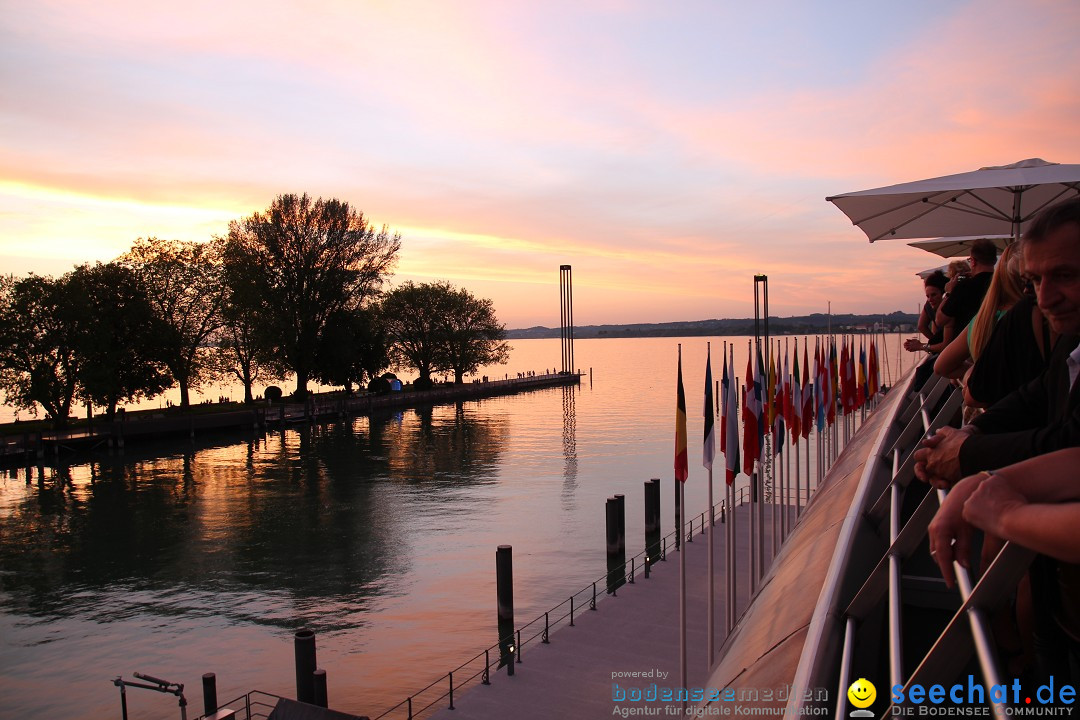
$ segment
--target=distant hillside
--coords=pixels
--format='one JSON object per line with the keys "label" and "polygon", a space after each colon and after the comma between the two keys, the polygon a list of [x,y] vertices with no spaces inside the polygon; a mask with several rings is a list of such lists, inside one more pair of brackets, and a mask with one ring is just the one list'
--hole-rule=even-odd
{"label": "distant hillside", "polygon": [[[754,334],[754,319],[717,319],[663,323],[576,326],[573,334],[577,339],[594,338],[720,336],[745,336]],[[771,335],[815,334],[827,332],[831,324],[832,332],[869,332],[882,329],[893,333],[898,330],[909,331],[917,324],[917,315],[897,311],[886,315],[835,314],[831,316],[819,313],[783,318],[769,317],[769,330]],[[507,330],[508,339],[554,338],[560,337],[560,328],[537,327]]]}

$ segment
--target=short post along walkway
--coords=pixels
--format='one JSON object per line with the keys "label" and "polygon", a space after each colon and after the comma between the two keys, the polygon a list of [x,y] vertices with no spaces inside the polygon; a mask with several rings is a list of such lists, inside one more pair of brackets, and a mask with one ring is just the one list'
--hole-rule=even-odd
{"label": "short post along walkway", "polygon": [[[653,715],[667,716],[664,706],[678,707],[682,703],[615,701],[620,691],[647,691],[654,682],[659,690],[679,686],[679,587],[678,556],[669,546],[667,561],[653,564],[648,580],[639,572],[634,584],[621,587],[616,597],[606,597],[598,603],[596,612],[582,611],[577,614],[574,627],[562,626],[550,635],[550,644],[529,643],[511,678],[504,669],[492,674],[490,686],[471,685],[455,695],[455,710],[443,709],[431,716],[439,720],[519,720],[565,718],[576,720],[610,718],[618,707],[653,708]],[[704,687],[710,672],[707,662],[707,536],[695,531],[693,542],[682,544],[687,570],[687,676],[689,688]],[[740,614],[748,603],[750,551],[746,530],[749,526],[749,505],[736,507],[736,569],[741,578],[737,610]],[[724,551],[724,526],[717,515],[714,561],[717,649],[724,639],[726,556]],[[767,544],[772,536],[771,527],[765,533]],[[765,512],[767,522],[773,513]]]}

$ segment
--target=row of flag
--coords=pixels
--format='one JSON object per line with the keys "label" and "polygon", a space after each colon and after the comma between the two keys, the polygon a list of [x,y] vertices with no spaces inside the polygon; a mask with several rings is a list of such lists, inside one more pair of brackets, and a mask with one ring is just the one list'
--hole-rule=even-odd
{"label": "row of flag", "polygon": [[[781,366],[775,353],[770,354],[769,367],[766,373],[760,345],[749,353],[741,394],[735,385],[733,345],[724,359],[719,402],[721,452],[725,455],[726,481],[731,485],[740,470],[749,476],[762,452],[766,433],[771,431],[773,454],[781,453],[788,436],[793,446],[800,438],[807,439],[814,426],[820,432],[835,423],[836,418],[860,410],[881,390],[877,348],[874,340],[859,342],[857,355],[855,339],[844,336],[838,352],[836,340],[816,338],[812,365],[809,354],[809,340],[804,341],[802,363],[800,367],[797,338],[791,357],[784,351]],[[675,477],[682,483],[688,478],[686,410],[680,349],[678,368],[675,455]],[[715,456],[714,398],[710,351],[706,362],[703,465],[711,471]],[[742,446],[738,440],[739,394],[742,398]]]}

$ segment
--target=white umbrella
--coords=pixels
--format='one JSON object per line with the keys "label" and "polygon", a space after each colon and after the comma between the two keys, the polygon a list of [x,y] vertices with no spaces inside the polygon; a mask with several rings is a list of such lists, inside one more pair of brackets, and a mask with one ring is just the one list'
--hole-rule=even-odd
{"label": "white umbrella", "polygon": [[1031,159],[1004,166],[984,168],[970,172],[828,197],[856,225],[865,232],[871,242],[885,238],[907,239],[982,234],[1007,234],[1016,239],[1038,211],[1061,200],[1080,195],[1080,164],[1056,164],[1037,159]]}
{"label": "white umbrella", "polygon": [[917,276],[924,280],[928,277],[936,272],[946,273],[948,269],[948,264],[941,266],[927,269],[916,273]]}
{"label": "white umbrella", "polygon": [[983,239],[993,242],[1000,253],[1011,241],[1012,237],[1008,235],[996,235],[990,236],[978,235],[977,236],[947,237],[908,242],[909,246],[919,249],[947,258],[967,256],[970,252],[971,246],[975,241]]}

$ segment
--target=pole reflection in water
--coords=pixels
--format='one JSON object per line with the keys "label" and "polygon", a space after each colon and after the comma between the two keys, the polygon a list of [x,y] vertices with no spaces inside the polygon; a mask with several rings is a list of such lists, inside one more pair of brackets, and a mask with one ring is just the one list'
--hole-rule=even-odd
{"label": "pole reflection in water", "polygon": [[563,420],[562,433],[564,465],[563,475],[564,479],[564,498],[567,502],[571,502],[577,486],[578,461],[577,456],[577,440],[575,394],[579,391],[579,387],[571,386],[561,388],[562,398],[562,416]]}

